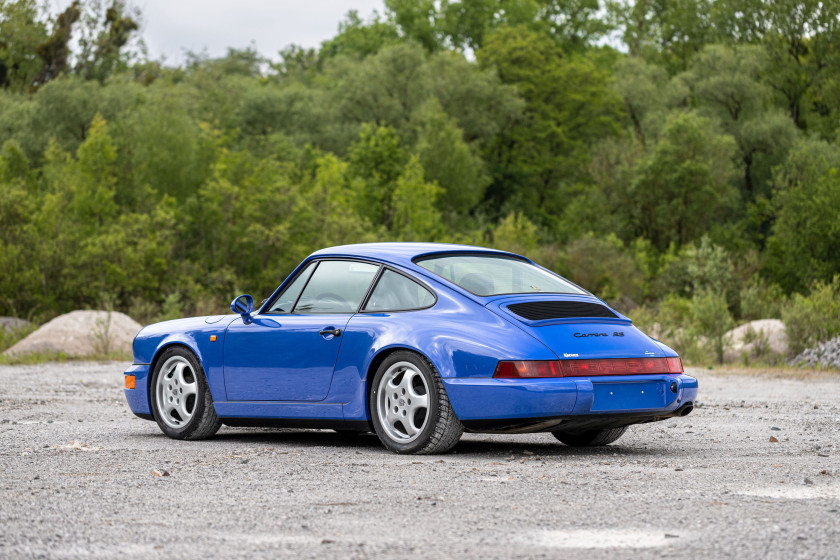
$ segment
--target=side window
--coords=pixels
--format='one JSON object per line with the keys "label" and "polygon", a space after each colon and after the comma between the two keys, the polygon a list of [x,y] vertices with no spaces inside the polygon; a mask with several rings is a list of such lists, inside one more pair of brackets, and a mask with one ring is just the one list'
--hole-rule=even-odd
{"label": "side window", "polygon": [[303,270],[299,274],[292,282],[282,293],[269,309],[267,313],[290,313],[294,304],[309,278],[317,263],[312,262]]}
{"label": "side window", "polygon": [[321,261],[304,290],[294,310],[295,313],[355,313],[378,269],[379,265],[352,261]]}
{"label": "side window", "polygon": [[388,270],[384,271],[376,285],[365,307],[365,311],[395,311],[425,308],[432,305],[435,301],[434,295],[421,285],[401,274]]}

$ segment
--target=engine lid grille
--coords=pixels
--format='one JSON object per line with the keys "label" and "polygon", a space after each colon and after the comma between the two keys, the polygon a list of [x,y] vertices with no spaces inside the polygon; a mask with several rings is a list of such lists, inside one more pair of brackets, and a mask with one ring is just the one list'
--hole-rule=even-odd
{"label": "engine lid grille", "polygon": [[509,304],[508,309],[515,314],[528,320],[535,321],[554,319],[579,318],[618,318],[616,314],[603,305],[589,302],[565,301],[552,301],[535,301]]}

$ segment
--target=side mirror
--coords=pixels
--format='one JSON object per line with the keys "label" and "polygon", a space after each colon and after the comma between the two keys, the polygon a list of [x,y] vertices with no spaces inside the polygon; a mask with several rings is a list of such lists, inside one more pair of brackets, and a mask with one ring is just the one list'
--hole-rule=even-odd
{"label": "side mirror", "polygon": [[238,296],[232,303],[230,307],[233,312],[241,315],[244,323],[249,324],[253,321],[251,314],[253,311],[253,307],[254,301],[252,296],[246,294]]}

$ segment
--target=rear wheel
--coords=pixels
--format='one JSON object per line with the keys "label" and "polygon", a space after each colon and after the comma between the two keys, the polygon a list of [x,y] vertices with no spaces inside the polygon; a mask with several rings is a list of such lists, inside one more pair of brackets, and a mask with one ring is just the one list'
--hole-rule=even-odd
{"label": "rear wheel", "polygon": [[441,379],[431,363],[413,352],[401,351],[392,354],[381,364],[373,380],[369,403],[372,421],[376,432],[385,447],[397,453],[410,454],[432,454],[446,452],[456,445],[463,432],[463,427],[451,407]]}
{"label": "rear wheel", "polygon": [[628,427],[621,427],[602,430],[593,430],[580,433],[571,433],[559,431],[551,432],[557,439],[568,446],[577,447],[600,446],[607,445],[619,439],[626,431]]}
{"label": "rear wheel", "polygon": [[215,413],[212,399],[202,366],[193,353],[183,347],[173,347],[165,351],[158,360],[151,380],[152,394],[153,414],[160,429],[170,438],[194,440],[208,438],[217,432],[222,423]]}

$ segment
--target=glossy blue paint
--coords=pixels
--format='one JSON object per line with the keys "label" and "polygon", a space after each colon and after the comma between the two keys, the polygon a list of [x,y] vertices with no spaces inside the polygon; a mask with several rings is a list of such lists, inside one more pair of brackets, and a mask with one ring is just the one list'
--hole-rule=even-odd
{"label": "glossy blue paint", "polygon": [[260,315],[253,317],[248,325],[240,318],[229,324],[224,340],[226,400],[233,401],[322,401],[328,394],[338,353],[344,337],[330,334],[322,335],[318,332],[328,329],[344,329],[350,318],[350,314],[324,314],[298,315],[285,314],[281,315]]}
{"label": "glossy blue paint", "polygon": [[125,371],[125,375],[135,375],[135,389],[124,389],[124,393],[128,402],[130,408],[135,414],[147,415],[151,414],[151,404],[149,398],[149,386],[150,366],[146,364],[133,364]]}
{"label": "glossy blue paint", "polygon": [[[308,257],[274,294],[281,292],[299,270],[313,259],[352,258],[386,265],[417,279],[437,295],[433,307],[415,311],[343,314],[267,314],[264,308],[250,314],[254,322],[245,325],[240,314],[177,320],[146,326],[134,341],[134,364],[125,372],[136,375],[136,388],[125,392],[131,409],[139,414],[150,414],[149,383],[155,358],[172,343],[191,349],[203,364],[217,413],[224,418],[261,418],[368,421],[368,384],[378,362],[389,352],[404,349],[423,355],[438,371],[456,415],[463,421],[639,413],[653,417],[666,414],[697,398],[697,381],[686,375],[629,376],[551,379],[493,379],[493,373],[499,360],[540,360],[677,356],[673,350],[641,333],[624,315],[614,319],[588,319],[528,321],[507,310],[513,302],[553,299],[605,303],[591,295],[541,294],[478,297],[413,263],[419,255],[465,251],[473,253],[506,254],[484,248],[455,245],[407,243],[377,243],[323,249]],[[342,329],[340,336],[318,334],[327,329]],[[593,331],[607,336],[575,337]],[[677,393],[670,391],[670,382],[677,382]]]}
{"label": "glossy blue paint", "polygon": [[[444,384],[457,416],[463,421],[484,419],[531,418],[612,413],[672,412],[685,402],[695,402],[697,393],[697,384],[694,378],[684,375],[634,375],[586,379],[578,378],[550,379],[446,379]],[[672,393],[668,387],[673,381],[678,384],[678,393]],[[647,389],[649,395],[640,394]]]}

